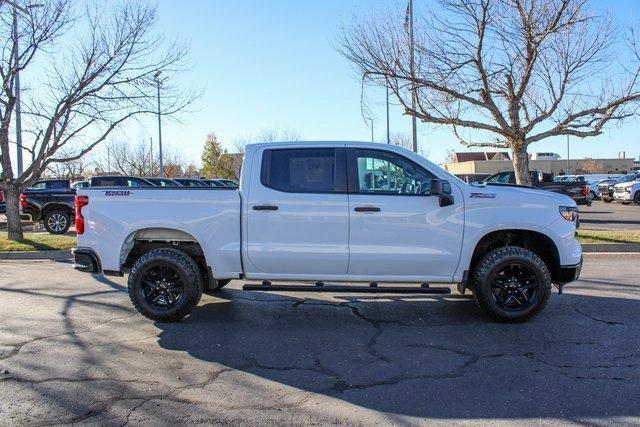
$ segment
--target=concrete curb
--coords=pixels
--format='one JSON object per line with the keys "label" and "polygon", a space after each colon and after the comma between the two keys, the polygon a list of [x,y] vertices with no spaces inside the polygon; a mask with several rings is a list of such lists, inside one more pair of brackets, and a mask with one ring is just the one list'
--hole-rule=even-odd
{"label": "concrete curb", "polygon": [[72,259],[72,255],[70,250],[46,250],[44,251],[13,252],[0,252],[0,260],[41,260],[64,261]]}
{"label": "concrete curb", "polygon": [[602,253],[611,252],[640,252],[640,243],[609,243],[607,244],[594,243],[590,244],[582,244],[582,248],[584,253],[594,253],[598,252]]}
{"label": "concrete curb", "polygon": [[[44,251],[14,252],[0,252],[0,260],[40,260],[67,261],[73,258],[71,250],[48,250]],[[640,252],[640,243],[613,243],[609,244],[582,244],[583,253],[597,253],[620,252]]]}

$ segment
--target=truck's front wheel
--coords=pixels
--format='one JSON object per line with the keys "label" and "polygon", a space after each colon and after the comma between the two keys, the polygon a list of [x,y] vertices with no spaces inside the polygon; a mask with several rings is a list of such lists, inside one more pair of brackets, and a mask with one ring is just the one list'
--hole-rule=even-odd
{"label": "truck's front wheel", "polygon": [[173,249],[155,249],[146,253],[135,262],[130,273],[128,281],[128,288],[130,299],[137,310],[146,317],[155,321],[164,322],[171,322],[178,321],[187,316],[200,300],[202,293],[202,278],[196,262],[188,255],[181,251]]}
{"label": "truck's front wheel", "polygon": [[493,319],[502,322],[525,322],[541,311],[548,301],[551,291],[551,278],[547,267],[543,260],[531,251],[520,247],[508,246],[491,251],[481,259],[476,268],[473,276],[474,284],[474,298],[481,310]]}

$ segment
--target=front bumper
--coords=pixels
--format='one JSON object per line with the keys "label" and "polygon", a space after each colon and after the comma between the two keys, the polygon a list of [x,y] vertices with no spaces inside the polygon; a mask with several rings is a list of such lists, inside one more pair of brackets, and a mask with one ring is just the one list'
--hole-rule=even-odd
{"label": "front bumper", "polygon": [[633,199],[631,193],[623,192],[625,193],[614,193],[614,200],[621,201],[632,201]]}
{"label": "front bumper", "polygon": [[580,275],[583,262],[583,259],[581,258],[579,264],[564,266],[560,266],[558,273],[555,280],[556,285],[561,286],[574,281],[578,280]]}
{"label": "front bumper", "polygon": [[102,271],[99,259],[97,255],[93,250],[86,248],[74,248],[72,251],[74,258],[73,268],[80,271],[91,273],[101,273]]}

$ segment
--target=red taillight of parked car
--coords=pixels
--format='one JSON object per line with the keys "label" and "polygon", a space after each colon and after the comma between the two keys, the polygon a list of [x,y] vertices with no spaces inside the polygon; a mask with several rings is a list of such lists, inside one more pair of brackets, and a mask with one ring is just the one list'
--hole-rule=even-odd
{"label": "red taillight of parked car", "polygon": [[25,194],[21,194],[20,197],[20,206],[22,209],[26,209],[27,207],[27,197]]}
{"label": "red taillight of parked car", "polygon": [[0,190],[0,202],[3,202],[4,201],[4,197],[2,192]]}
{"label": "red taillight of parked car", "polygon": [[587,196],[589,195],[589,186],[585,184],[585,185],[582,186],[582,195],[586,197]]}
{"label": "red taillight of parked car", "polygon": [[84,218],[82,214],[82,207],[88,205],[89,201],[88,196],[76,195],[74,204],[75,208],[75,224],[76,232],[79,236],[84,233]]}

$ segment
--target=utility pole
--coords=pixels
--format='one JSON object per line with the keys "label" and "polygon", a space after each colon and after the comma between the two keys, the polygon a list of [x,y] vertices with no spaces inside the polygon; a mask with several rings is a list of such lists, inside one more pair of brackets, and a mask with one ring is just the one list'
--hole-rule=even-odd
{"label": "utility pole", "polygon": [[390,118],[389,111],[389,90],[388,81],[385,87],[386,87],[386,140],[387,144],[390,144],[390,126],[389,122]]}
{"label": "utility pole", "polygon": [[[414,62],[414,28],[413,5],[413,0],[409,0],[408,8],[409,18],[409,26],[410,48],[410,69],[412,81],[411,95],[412,97],[412,110],[415,111],[416,105],[415,77]],[[417,153],[417,128],[416,119],[415,115],[412,115],[412,147],[413,151]]]}
{"label": "utility pole", "polygon": [[14,5],[12,14],[13,22],[13,44],[15,75],[15,110],[16,118],[15,116],[17,154],[16,158],[17,162],[17,173],[19,177],[23,172],[22,134],[21,121],[20,83],[19,72],[19,54],[18,47],[19,49],[17,22],[17,7]]}
{"label": "utility pole", "polygon": [[160,177],[164,177],[163,156],[162,143],[161,120],[161,111],[160,94],[160,90],[161,82],[159,78],[161,71],[157,71],[154,76],[154,80],[157,85],[157,104],[158,126],[159,152],[159,165],[160,169],[159,174]]}
{"label": "utility pole", "polygon": [[374,140],[374,128],[373,119],[371,118],[367,118],[369,121],[371,125],[371,141],[373,144]]}
{"label": "utility pole", "polygon": [[566,168],[566,170],[567,168],[566,175],[570,175],[570,142],[569,135],[566,136],[567,150]]}

